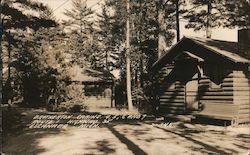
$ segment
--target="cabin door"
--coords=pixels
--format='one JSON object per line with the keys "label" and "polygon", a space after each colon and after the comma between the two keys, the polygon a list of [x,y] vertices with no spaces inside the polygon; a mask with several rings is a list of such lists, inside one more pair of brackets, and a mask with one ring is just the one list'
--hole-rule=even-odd
{"label": "cabin door", "polygon": [[185,92],[186,108],[187,112],[188,111],[198,110],[198,105],[199,107],[198,102],[198,78],[194,78],[196,79],[192,79],[191,81],[187,82]]}

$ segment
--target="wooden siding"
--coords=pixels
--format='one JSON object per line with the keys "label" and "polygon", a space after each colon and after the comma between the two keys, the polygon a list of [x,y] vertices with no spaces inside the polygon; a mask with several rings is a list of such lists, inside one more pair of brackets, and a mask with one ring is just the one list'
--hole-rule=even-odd
{"label": "wooden siding", "polygon": [[250,121],[250,78],[249,74],[248,72],[248,76],[246,72],[240,71],[233,71],[233,79],[234,101],[233,99],[234,104],[239,105],[238,123],[249,123]]}
{"label": "wooden siding", "polygon": [[[217,81],[217,87],[210,87],[214,84],[213,79],[213,74],[205,74],[209,72],[207,72],[199,78],[198,83],[198,94],[197,99],[201,105],[208,104],[225,104],[238,105],[237,123],[250,123],[250,74],[243,71],[234,71],[237,70],[244,70],[244,68],[238,68],[234,69],[233,67],[223,69],[226,73],[221,75],[223,77],[219,83]],[[171,75],[171,68],[165,67],[160,71],[159,78],[159,88],[160,112],[164,113],[179,114],[187,113],[186,93],[185,90],[186,84],[182,81],[180,83],[181,78],[176,76]],[[194,76],[185,82],[194,80],[198,76]],[[181,69],[182,76],[186,75],[186,71]],[[178,68],[174,73],[178,75],[180,68]],[[202,111],[202,106],[200,106],[200,107]],[[221,114],[223,115],[223,110]]]}
{"label": "wooden siding", "polygon": [[233,104],[233,73],[231,73],[226,77],[224,78],[220,85],[221,85],[220,88],[216,89],[211,88],[211,80],[206,76],[202,77],[199,81],[199,93],[200,103],[206,103],[204,104],[211,103],[224,103]]}
{"label": "wooden siding", "polygon": [[224,78],[221,84],[221,88],[219,89],[211,89],[210,84],[210,79],[207,77],[202,77],[199,82],[199,88],[200,102],[204,104],[212,104],[216,103],[225,104],[231,104],[238,105],[239,109],[237,119],[237,123],[241,124],[242,123],[249,123],[250,121],[250,80],[249,73],[247,76],[246,72],[240,71],[232,71],[231,73]]}
{"label": "wooden siding", "polygon": [[185,109],[184,89],[184,85],[177,81],[170,82],[165,80],[165,77],[169,74],[171,69],[165,67],[160,70],[159,83],[159,97],[160,103],[159,108],[159,112],[167,114],[167,113],[176,114],[180,114],[184,113]]}

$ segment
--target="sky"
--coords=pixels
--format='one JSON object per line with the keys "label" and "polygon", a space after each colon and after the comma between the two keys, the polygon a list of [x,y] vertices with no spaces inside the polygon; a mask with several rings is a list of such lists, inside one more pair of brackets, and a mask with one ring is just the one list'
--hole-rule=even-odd
{"label": "sky", "polygon": [[[63,13],[65,9],[70,9],[71,7],[71,0],[37,0],[39,1],[50,6],[54,11],[55,16],[60,20],[63,19],[67,18]],[[235,29],[228,29],[218,28],[216,29],[212,29],[212,39],[216,39],[220,40],[231,41],[237,42],[237,31],[239,30]],[[205,31],[201,31],[195,32],[191,29],[185,29],[185,22],[180,22],[181,39],[184,36],[203,37],[205,37]],[[101,6],[99,4],[106,0],[87,0],[87,5],[97,12],[101,10]]]}

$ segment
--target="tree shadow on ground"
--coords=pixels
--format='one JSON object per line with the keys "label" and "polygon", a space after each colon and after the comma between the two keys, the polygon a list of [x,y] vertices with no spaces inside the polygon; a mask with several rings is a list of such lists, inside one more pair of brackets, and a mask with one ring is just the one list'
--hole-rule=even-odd
{"label": "tree shadow on ground", "polygon": [[105,139],[102,140],[94,142],[96,143],[96,146],[94,147],[89,147],[86,149],[91,150],[101,152],[105,154],[111,154],[115,152],[115,149],[111,147],[113,147],[113,146],[110,142],[109,140]]}
{"label": "tree shadow on ground", "polygon": [[105,140],[99,141],[96,142],[97,146],[96,150],[97,149],[100,151],[106,153],[104,154],[111,153],[115,152],[115,150],[110,147],[109,141],[104,139]]}
{"label": "tree shadow on ground", "polygon": [[[165,120],[157,121],[158,120],[153,120],[149,121],[148,120],[144,121],[140,121],[120,122],[116,123],[111,126],[108,126],[109,130],[118,137],[120,141],[128,145],[134,146],[134,150],[131,152],[142,151],[146,154],[146,150],[142,150],[135,142],[128,139],[130,137],[136,137],[135,139],[144,143],[164,142],[163,141],[176,145],[181,145],[192,152],[198,152],[202,154],[237,154],[241,151],[250,149],[250,147],[246,146],[250,143],[248,140],[250,137],[246,134],[232,135],[228,135],[226,129],[220,126],[214,126],[203,124],[198,124],[179,122],[174,122],[174,120],[169,121]],[[156,135],[159,133],[153,133],[152,128],[145,127],[145,124],[152,126],[152,123],[156,124],[155,128],[162,130],[167,133],[162,137]],[[128,128],[120,128],[119,125],[134,125],[138,126],[133,129]],[[225,145],[221,145],[219,141],[225,141]],[[235,147],[230,147],[230,145],[233,145],[232,141],[235,142]],[[171,125],[172,122],[175,125],[172,127],[167,127]],[[162,124],[168,124],[165,127],[161,127]]]}
{"label": "tree shadow on ground", "polygon": [[130,150],[135,154],[146,155],[147,153],[145,152],[137,145],[132,141],[128,139],[125,135],[122,134],[118,131],[111,125],[107,125],[106,127],[118,138],[121,142],[127,146],[129,150]]}
{"label": "tree shadow on ground", "polygon": [[46,152],[46,149],[40,146],[39,147],[39,143],[38,139],[48,136],[56,134],[58,134],[64,130],[60,129],[30,129],[29,126],[33,118],[37,113],[31,114],[31,108],[21,108],[14,107],[10,108],[3,108],[3,132],[2,136],[3,136],[2,152],[7,154],[20,155],[38,154],[41,153]]}
{"label": "tree shadow on ground", "polygon": [[[212,139],[216,137],[217,138],[221,137],[221,140],[228,140],[222,137],[225,136],[231,136],[229,135],[225,135],[224,131],[211,130],[205,129],[189,128],[183,123],[179,123],[173,130],[170,129],[157,126],[156,128],[160,129],[166,132],[177,136],[177,138],[180,137],[185,138],[188,142],[196,144],[190,147],[190,149],[196,152],[199,152],[203,154],[236,154],[240,153],[236,150],[228,148],[225,147],[227,146],[219,146],[219,145],[215,143],[218,142],[217,139]],[[212,135],[208,137],[207,138],[204,134],[206,133]],[[241,135],[241,137],[243,137],[246,141],[246,135]],[[242,148],[241,146],[242,149],[246,149],[247,147]],[[243,142],[241,138],[241,142],[244,143],[244,140]],[[213,143],[207,143],[208,141]]]}
{"label": "tree shadow on ground", "polygon": [[53,130],[49,129],[51,130],[45,130],[41,131],[33,130],[26,131],[26,132],[11,138],[7,139],[3,146],[3,152],[7,154],[19,155],[23,155],[36,154],[42,153],[47,151],[46,149],[39,145],[39,143],[38,139],[49,136],[53,135],[58,134],[62,131],[58,129],[57,130]]}
{"label": "tree shadow on ground", "polygon": [[[205,125],[196,125],[191,123],[175,122],[176,121],[149,119],[141,120],[119,119],[106,124],[102,124],[96,132],[103,131],[109,131],[111,137],[98,137],[102,139],[91,140],[87,143],[91,144],[83,147],[91,152],[96,152],[106,154],[112,154],[117,153],[117,148],[112,140],[112,139],[118,139],[121,143],[125,145],[128,150],[135,154],[148,154],[145,144],[150,145],[156,143],[164,143],[172,145],[177,145],[186,149],[192,152],[196,152],[202,154],[236,154],[240,152],[237,150],[246,150],[250,148],[246,145],[250,143],[248,140],[250,136],[245,134],[229,135],[225,135],[224,130],[219,130],[212,128],[207,129]],[[13,134],[4,144],[3,148],[5,153],[23,155],[45,153],[51,148],[45,147],[39,143],[39,139],[41,139],[55,135],[58,137],[62,135],[73,134],[70,132],[66,132],[62,129],[31,129],[27,128],[27,123],[31,121],[34,116],[27,114],[27,116],[22,114],[18,120],[24,126],[18,129],[19,131]],[[229,143],[236,147],[223,146],[214,142],[221,141],[227,141],[232,139],[234,143]],[[95,115],[100,115],[100,113],[83,112],[78,114]],[[161,123],[175,124],[171,127],[166,126],[162,128]],[[102,115],[101,120],[102,120],[108,115]],[[153,127],[152,123],[159,124]],[[176,150],[177,154],[180,150]],[[95,134],[95,131],[90,133]],[[82,135],[78,138],[83,138]],[[159,131],[161,134],[157,135]],[[72,115],[78,115],[77,113]]]}
{"label": "tree shadow on ground", "polygon": [[[240,134],[235,137],[242,140],[240,140],[246,143],[250,144],[250,134]],[[250,149],[250,146],[249,149]],[[250,130],[250,129],[249,129]],[[249,132],[250,132],[250,131]]]}
{"label": "tree shadow on ground", "polygon": [[[169,133],[171,133],[179,136],[184,138],[189,141],[201,146],[207,150],[208,152],[203,151],[202,153],[207,153],[222,154],[230,154],[226,152],[223,149],[209,145],[201,141],[196,140],[192,138],[193,135],[187,131],[182,132],[182,133],[175,130],[176,131],[172,131],[168,130],[158,127],[156,127],[163,130]],[[193,147],[194,151],[196,151],[198,150],[194,150],[196,149],[194,148]]]}

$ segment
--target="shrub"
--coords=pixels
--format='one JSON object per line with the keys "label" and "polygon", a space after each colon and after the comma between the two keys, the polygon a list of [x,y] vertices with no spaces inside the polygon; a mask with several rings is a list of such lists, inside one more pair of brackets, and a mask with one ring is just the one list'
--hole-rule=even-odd
{"label": "shrub", "polygon": [[84,102],[84,100],[75,99],[65,102],[59,104],[57,110],[60,111],[65,111],[73,113],[82,112],[80,111],[85,110],[88,108],[83,104]]}
{"label": "shrub", "polygon": [[59,96],[55,102],[49,104],[47,108],[50,111],[59,111],[76,112],[81,112],[81,110],[86,110],[85,102],[85,98],[83,89],[83,85],[75,83],[73,83],[65,87],[64,91],[59,94]]}
{"label": "shrub", "polygon": [[71,106],[70,107],[68,110],[69,112],[76,113],[81,112],[82,107],[80,106],[82,105],[76,104]]}

